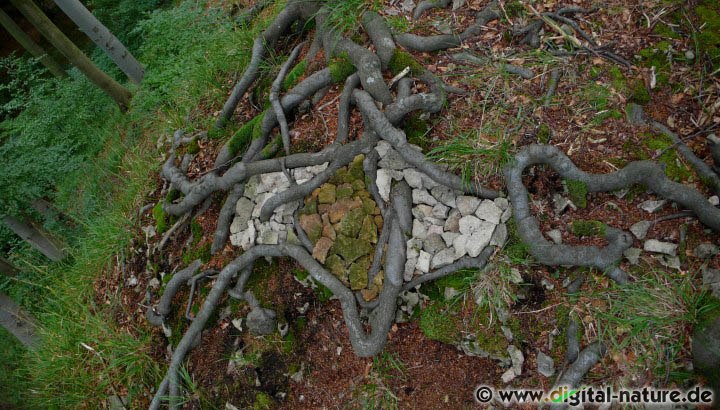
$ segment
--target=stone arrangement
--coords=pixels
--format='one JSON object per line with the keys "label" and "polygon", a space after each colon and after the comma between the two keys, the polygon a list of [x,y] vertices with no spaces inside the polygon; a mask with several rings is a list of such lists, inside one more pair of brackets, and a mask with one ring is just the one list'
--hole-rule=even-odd
{"label": "stone arrangement", "polygon": [[[232,244],[246,250],[256,244],[301,243],[294,231],[293,216],[298,208],[299,225],[312,244],[313,257],[353,290],[360,291],[366,300],[374,299],[382,287],[383,273],[381,269],[368,283],[368,271],[373,259],[375,245],[383,225],[380,210],[367,189],[363,167],[364,156],[358,155],[351,164],[338,170],[330,180],[316,189],[306,199],[278,207],[269,221],[264,223],[259,220],[260,210],[268,198],[290,187],[290,182],[283,172],[270,173],[250,178],[245,189],[244,196],[236,203],[236,215],[230,228]],[[512,213],[507,199],[484,200],[458,192],[437,183],[423,173],[405,163],[399,154],[387,143],[381,140],[375,148],[379,156],[376,184],[381,198],[388,202],[393,181],[405,180],[412,189],[413,225],[407,243],[407,258],[404,274],[405,281],[450,264],[464,256],[477,257],[487,245],[501,246],[507,239],[506,224]],[[326,165],[302,168],[291,171],[298,184],[305,182],[326,169]]]}

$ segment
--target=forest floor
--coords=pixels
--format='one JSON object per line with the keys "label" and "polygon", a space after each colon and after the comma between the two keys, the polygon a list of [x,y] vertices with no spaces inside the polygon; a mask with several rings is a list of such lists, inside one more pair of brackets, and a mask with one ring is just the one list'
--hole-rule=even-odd
{"label": "forest floor", "polygon": [[[611,352],[589,373],[585,383],[595,385],[685,387],[695,384],[690,353],[691,333],[702,298],[703,268],[720,269],[720,254],[703,260],[694,253],[700,243],[720,244],[720,239],[694,218],[688,217],[653,223],[644,240],[635,238],[634,248],[643,249],[644,242],[651,239],[678,244],[678,260],[643,251],[635,264],[625,258],[621,265],[635,280],[631,287],[618,287],[598,272],[536,265],[513,237],[493,258],[493,267],[481,273],[464,272],[422,288],[421,306],[407,323],[393,325],[384,353],[374,358],[359,358],[352,352],[339,303],[301,285],[302,268],[284,260],[258,265],[250,286],[265,305],[273,306],[290,326],[289,336],[252,336],[232,322],[248,313],[248,307],[230,301],[204,334],[204,346],[188,355],[186,387],[192,393],[185,408],[219,408],[229,403],[239,408],[438,408],[460,409],[476,406],[472,393],[479,384],[549,389],[556,379],[538,374],[537,357],[539,351],[553,358],[557,374],[564,364],[564,331],[569,313],[581,319],[584,344],[597,339],[607,340]],[[490,23],[481,34],[458,49],[435,53],[413,53],[414,57],[446,82],[469,92],[465,95],[452,95],[443,111],[419,122],[421,129],[414,140],[436,161],[449,164],[456,172],[473,174],[482,185],[502,190],[501,166],[521,147],[538,142],[559,146],[584,172],[609,173],[636,159],[656,159],[665,164],[668,176],[712,196],[666,139],[644,126],[631,125],[624,116],[627,102],[641,102],[649,115],[682,136],[700,158],[711,158],[703,136],[720,125],[720,113],[708,112],[720,90],[720,82],[689,55],[698,51],[691,37],[672,35],[675,6],[659,2],[608,1],[582,19],[582,28],[634,64],[628,68],[589,54],[556,58],[543,50],[532,50],[503,34],[514,25],[524,26],[530,12],[506,9],[506,18]],[[204,268],[221,268],[241,252],[230,245],[210,259],[204,253],[213,238],[221,197],[187,229],[173,236],[161,253],[150,252],[162,235],[147,235],[148,229],[158,222],[150,209],[139,218],[132,246],[95,284],[97,304],[113,306],[115,323],[123,330],[147,329],[145,292],[160,273],[169,273],[197,257],[204,258]],[[538,168],[525,179],[543,232],[558,230],[565,244],[604,245],[604,238],[575,234],[572,220],[595,220],[625,230],[642,221],[651,221],[679,212],[670,202],[651,214],[639,206],[658,197],[637,188],[624,193],[588,193],[586,205],[555,213],[553,195],[573,196],[552,170]],[[457,10],[433,9],[415,22],[400,2],[385,0],[381,7],[395,29],[421,34],[437,33],[450,27],[460,31],[487,2],[471,0]],[[293,146],[302,151],[317,151],[333,140],[340,87],[336,85],[308,112],[298,116],[293,125]],[[502,382],[502,360],[467,355],[455,346],[468,334],[476,334],[483,349],[502,357],[510,344],[520,349],[525,357],[522,373],[509,383]],[[454,60],[451,55],[462,50],[533,70],[530,80],[500,71],[493,65],[480,66]],[[152,329],[153,359],[166,364],[168,341],[175,343],[185,324],[178,311],[170,339],[160,329]],[[208,172],[221,143],[214,139],[200,144],[200,153],[190,167],[190,177]],[[561,71],[559,86],[549,106],[542,106],[551,70]],[[246,99],[236,111],[235,121],[243,123],[261,112]],[[563,288],[581,273],[589,275],[578,296],[568,296]],[[156,189],[145,198],[145,205],[162,201],[163,181],[158,177]],[[192,116],[214,117],[216,107],[200,103]],[[533,4],[538,13],[559,7],[554,0]],[[509,316],[504,325],[513,335],[508,341],[497,316],[506,308]],[[555,32],[544,33],[546,41],[565,42]],[[174,305],[184,307],[188,292],[180,292]],[[595,3],[575,0],[574,5],[591,8]],[[131,407],[147,407],[142,399]],[[350,121],[358,128],[359,113]]]}

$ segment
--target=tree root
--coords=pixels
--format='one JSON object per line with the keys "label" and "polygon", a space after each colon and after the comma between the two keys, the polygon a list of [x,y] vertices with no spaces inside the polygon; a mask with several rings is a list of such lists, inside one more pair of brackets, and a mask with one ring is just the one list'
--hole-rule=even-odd
{"label": "tree root", "polygon": [[413,19],[417,20],[421,17],[423,13],[434,8],[443,8],[448,7],[452,0],[422,0],[416,7],[413,12]]}
{"label": "tree root", "polygon": [[280,71],[275,80],[273,81],[269,98],[275,113],[277,120],[280,124],[282,139],[286,155],[290,155],[290,140],[288,126],[283,108],[278,99],[278,97],[283,82],[291,66],[297,58],[297,57],[304,44],[304,41],[295,47],[286,61],[281,67]]}

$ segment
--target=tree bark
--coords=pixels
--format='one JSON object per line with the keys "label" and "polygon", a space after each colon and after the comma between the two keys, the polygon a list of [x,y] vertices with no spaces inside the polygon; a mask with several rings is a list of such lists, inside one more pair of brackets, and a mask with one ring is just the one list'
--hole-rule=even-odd
{"label": "tree bark", "polygon": [[44,49],[35,43],[1,8],[0,11],[0,25],[8,31],[17,42],[33,56],[39,59],[39,60],[48,70],[52,74],[56,77],[63,78],[67,77],[67,73],[62,68],[57,61],[47,54]]}
{"label": "tree bark", "polygon": [[32,349],[37,347],[39,339],[36,333],[36,322],[30,314],[22,310],[21,307],[5,294],[0,293],[0,325],[12,334],[27,348]]}
{"label": "tree bark", "polygon": [[66,15],[99,47],[104,50],[115,63],[128,77],[133,83],[140,84],[144,75],[144,68],[117,38],[98,20],[94,16],[79,0],[55,0],[55,2]]}
{"label": "tree bark", "polygon": [[15,267],[15,266],[11,264],[11,262],[6,259],[2,257],[0,257],[0,274],[3,274],[7,276],[14,276],[16,275],[18,271]]}
{"label": "tree bark", "polygon": [[5,216],[3,220],[6,226],[40,252],[52,261],[59,261],[65,258],[66,254],[61,245],[57,244],[54,240],[50,239],[48,234],[41,229],[36,227],[29,223],[25,222],[11,216]]}
{"label": "tree bark", "polygon": [[93,62],[54,25],[50,19],[42,12],[32,0],[10,0],[13,5],[37,28],[39,32],[91,81],[113,98],[123,112],[127,110],[131,96],[131,94],[128,90],[95,66]]}

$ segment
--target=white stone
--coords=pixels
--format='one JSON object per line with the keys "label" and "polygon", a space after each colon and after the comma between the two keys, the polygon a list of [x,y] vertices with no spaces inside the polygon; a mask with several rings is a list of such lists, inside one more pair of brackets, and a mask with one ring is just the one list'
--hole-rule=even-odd
{"label": "white stone", "polygon": [[475,211],[475,215],[479,218],[486,221],[491,222],[495,224],[499,224],[503,212],[493,201],[487,200],[483,200]]}
{"label": "white stone", "polygon": [[390,196],[391,182],[392,178],[389,170],[379,169],[377,172],[376,184],[378,188],[379,193],[383,200],[389,201]]}
{"label": "white stone", "polygon": [[509,354],[512,362],[512,368],[517,376],[518,375],[522,374],[522,366],[524,362],[524,356],[521,350],[514,345],[510,345],[506,348]]}
{"label": "white stone", "polygon": [[489,245],[495,226],[495,225],[484,222],[492,227],[489,229],[481,229],[471,234],[470,238],[466,246],[467,252],[470,257],[477,257],[482,251],[485,247]]}
{"label": "white stone", "polygon": [[433,217],[441,219],[443,219],[447,218],[449,210],[449,207],[440,203],[438,203],[433,207],[431,212]]}
{"label": "white stone", "polygon": [[554,229],[549,231],[545,234],[556,244],[562,244],[562,232],[556,229]]}
{"label": "white stone", "polygon": [[325,161],[325,163],[319,165],[311,166],[306,167],[306,170],[314,175],[316,175],[322,172],[327,168],[329,163]]}
{"label": "white stone", "polygon": [[556,214],[560,214],[565,211],[568,206],[575,210],[578,209],[573,202],[559,194],[553,194],[554,210]]}
{"label": "white stone", "polygon": [[480,199],[472,196],[458,196],[456,199],[457,208],[463,216],[472,215],[475,211],[479,205],[481,201]]}
{"label": "white stone", "polygon": [[419,204],[411,209],[414,217],[421,220],[424,220],[424,218],[432,216],[433,212],[433,207],[430,206],[425,204]]}
{"label": "white stone", "polygon": [[266,173],[260,175],[262,185],[264,185],[265,189],[269,192],[278,192],[287,189],[290,185],[289,181],[283,172],[274,172],[270,173]]}
{"label": "white stone", "polygon": [[420,221],[416,219],[413,220],[412,237],[414,238],[421,239],[421,240],[426,238],[427,234],[427,229],[424,224]]}
{"label": "white stone", "polygon": [[453,243],[456,237],[460,235],[459,233],[453,232],[443,232],[441,235],[446,244],[446,246],[452,246]]}
{"label": "white stone", "polygon": [[515,379],[517,375],[515,373],[513,368],[510,368],[502,374],[501,378],[503,382],[507,384],[508,383]]}
{"label": "white stone", "polygon": [[411,238],[406,242],[407,248],[408,249],[413,249],[418,252],[422,249],[423,245],[423,243],[421,239],[415,238]]}
{"label": "white stone", "polygon": [[494,201],[495,205],[499,207],[503,211],[509,208],[509,203],[508,199],[501,197],[497,197],[499,198],[495,198]]}
{"label": "white stone", "polygon": [[424,251],[420,251],[418,257],[416,266],[418,270],[424,273],[425,273],[429,272],[430,268],[430,264],[432,256],[428,253]]}
{"label": "white stone", "polygon": [[458,235],[453,241],[453,247],[455,250],[455,255],[456,259],[461,257],[467,254],[467,250],[466,246],[470,240],[470,235]]}
{"label": "white stone", "polygon": [[276,194],[270,193],[261,193],[256,196],[256,204],[252,212],[252,217],[255,218],[259,218],[262,208],[266,201],[270,198]]}
{"label": "white stone", "polygon": [[652,225],[652,221],[639,221],[631,226],[630,229],[631,233],[637,238],[641,240],[644,239],[649,229]]}
{"label": "white stone", "polygon": [[254,225],[252,221],[248,221],[248,229],[240,233],[239,245],[246,251],[252,247],[255,243],[256,235],[257,232]]}
{"label": "white stone", "polygon": [[235,217],[232,222],[230,227],[230,231],[231,235],[239,233],[242,229],[244,229],[247,224],[247,219],[245,218],[239,217]]}
{"label": "white stone", "polygon": [[537,366],[538,372],[544,376],[549,378],[555,374],[554,362],[552,358],[544,353],[540,351],[538,351],[536,359],[537,359]]}
{"label": "white stone", "polygon": [[642,209],[649,213],[653,213],[659,211],[664,206],[667,201],[663,199],[664,200],[652,201],[654,200],[649,200],[642,202],[638,207]]}
{"label": "white stone", "polygon": [[457,209],[451,209],[444,225],[444,230],[450,232],[459,232],[459,221],[462,216]]}
{"label": "white stone", "polygon": [[417,262],[419,255],[419,251],[411,247],[408,247],[406,260],[404,272],[404,281],[410,281],[414,275],[415,270]]}
{"label": "white stone", "polygon": [[446,248],[436,253],[432,260],[431,264],[431,268],[434,269],[447,265],[451,263],[455,260],[454,255],[455,257],[455,250],[451,248]]}
{"label": "white stone", "polygon": [[412,199],[414,204],[419,204],[423,203],[428,205],[433,206],[437,204],[437,200],[429,194],[427,190],[423,189],[413,189],[412,192]]}
{"label": "white stone", "polygon": [[431,193],[438,201],[447,206],[451,208],[455,208],[457,206],[456,201],[456,195],[453,190],[447,187],[442,185],[437,186],[432,188]]}
{"label": "white stone", "polygon": [[443,232],[443,226],[439,225],[432,224],[427,227],[427,234],[437,234],[441,235]]}
{"label": "white stone", "polygon": [[467,216],[463,216],[459,221],[459,231],[463,234],[469,235],[473,233],[479,229],[481,225],[481,220],[474,216],[469,215]]}
{"label": "white stone", "polygon": [[381,158],[385,157],[389,150],[393,149],[392,148],[391,144],[386,141],[382,140],[381,140],[376,144],[375,149],[378,153],[380,157]]}
{"label": "white stone", "polygon": [[394,150],[388,150],[385,156],[380,159],[377,165],[381,168],[396,170],[402,170],[408,167],[406,163],[398,152]]}
{"label": "white stone", "polygon": [[662,242],[654,239],[649,239],[644,244],[644,250],[650,252],[660,253],[672,256],[675,256],[678,245],[673,243],[666,242]]}
{"label": "white stone", "polygon": [[507,228],[505,224],[500,224],[495,227],[494,233],[491,238],[490,245],[501,247],[504,245],[507,240],[508,235]]}
{"label": "white stone", "polygon": [[501,218],[501,223],[505,223],[511,218],[512,214],[512,209],[513,208],[509,207],[508,208],[504,210],[502,215]]}
{"label": "white stone", "polygon": [[416,189],[422,189],[423,187],[422,178],[422,174],[413,168],[407,168],[403,170],[403,176],[405,180],[411,188]]}
{"label": "white stone", "polygon": [[711,205],[716,206],[720,205],[720,199],[716,194],[715,196],[711,196],[708,200]]}
{"label": "white stone", "polygon": [[638,248],[627,248],[623,253],[623,254],[629,262],[633,265],[637,265],[639,262],[639,260],[642,250]]}
{"label": "white stone", "polygon": [[241,224],[244,225],[250,217],[255,204],[249,198],[241,197],[237,202],[235,208],[235,212],[236,216],[241,217],[245,217],[245,221]]}

